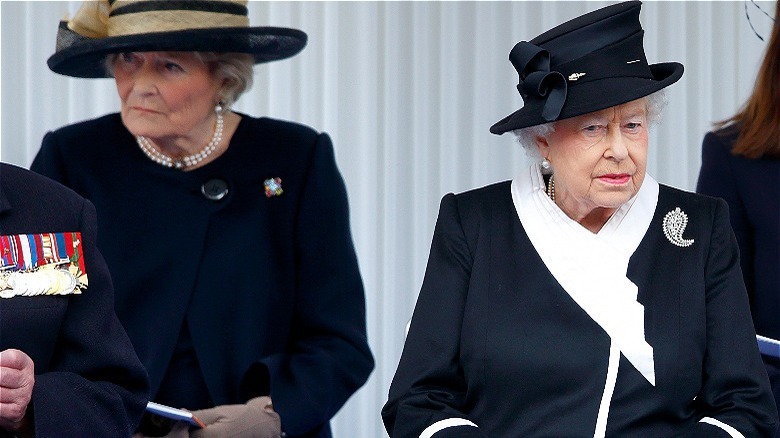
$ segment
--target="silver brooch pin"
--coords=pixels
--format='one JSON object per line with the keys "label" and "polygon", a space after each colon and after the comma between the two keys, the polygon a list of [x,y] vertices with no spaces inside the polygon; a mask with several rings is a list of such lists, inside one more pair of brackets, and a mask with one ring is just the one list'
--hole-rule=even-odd
{"label": "silver brooch pin", "polygon": [[581,77],[586,75],[586,73],[573,73],[568,76],[568,80],[571,81],[575,81],[579,79]]}
{"label": "silver brooch pin", "polygon": [[684,239],[682,236],[687,225],[688,219],[688,215],[678,207],[672,211],[668,212],[663,219],[663,232],[667,239],[673,244],[680,247],[688,247],[694,243],[694,239]]}

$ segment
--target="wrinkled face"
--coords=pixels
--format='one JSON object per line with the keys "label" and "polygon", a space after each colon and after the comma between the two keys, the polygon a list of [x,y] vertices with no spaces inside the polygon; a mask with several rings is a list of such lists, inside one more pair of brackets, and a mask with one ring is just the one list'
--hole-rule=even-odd
{"label": "wrinkled face", "polygon": [[556,122],[554,131],[545,138],[537,137],[537,145],[542,155],[553,164],[556,203],[572,218],[578,219],[588,215],[599,209],[613,211],[637,193],[645,177],[647,158],[648,140],[646,100],[643,98],[611,108]]}
{"label": "wrinkled face", "polygon": [[124,124],[133,135],[141,135],[156,139],[172,139],[189,136],[198,131],[209,132],[213,123],[214,107],[219,100],[218,94],[221,84],[211,73],[207,65],[190,52],[131,52],[119,54],[114,63],[114,75],[121,103],[121,115]]}

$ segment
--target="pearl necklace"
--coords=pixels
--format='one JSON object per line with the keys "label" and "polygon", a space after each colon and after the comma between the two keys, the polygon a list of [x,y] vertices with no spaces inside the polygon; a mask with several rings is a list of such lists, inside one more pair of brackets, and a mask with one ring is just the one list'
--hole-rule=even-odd
{"label": "pearl necklace", "polygon": [[194,154],[175,159],[157,150],[145,136],[136,136],[137,143],[146,156],[153,161],[159,164],[169,168],[183,169],[197,165],[214,152],[221,141],[224,125],[224,119],[222,113],[222,108],[219,104],[216,108],[217,117],[215,130],[211,141],[200,151]]}
{"label": "pearl necklace", "polygon": [[548,182],[546,190],[546,193],[551,200],[555,202],[555,192],[554,177],[551,175]]}

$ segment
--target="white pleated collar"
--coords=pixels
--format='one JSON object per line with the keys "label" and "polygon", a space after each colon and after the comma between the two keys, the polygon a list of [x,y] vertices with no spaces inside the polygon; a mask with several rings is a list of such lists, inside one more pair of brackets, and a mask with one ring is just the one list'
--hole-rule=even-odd
{"label": "white pleated collar", "polygon": [[644,307],[637,301],[638,287],[626,277],[629,261],[648,229],[656,208],[659,190],[658,183],[647,174],[638,193],[616,211],[596,235],[568,217],[546,194],[544,181],[537,162],[512,182],[512,196],[517,214],[531,242],[550,272],[569,295],[595,322],[599,324],[618,346],[621,352],[651,384],[655,385],[653,349],[646,341],[644,330]]}

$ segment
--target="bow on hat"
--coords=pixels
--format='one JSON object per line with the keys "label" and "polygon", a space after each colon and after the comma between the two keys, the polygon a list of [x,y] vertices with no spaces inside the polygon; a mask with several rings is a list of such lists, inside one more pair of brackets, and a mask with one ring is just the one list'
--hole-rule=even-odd
{"label": "bow on hat", "polygon": [[548,51],[526,41],[521,41],[515,45],[508,57],[520,76],[517,88],[525,102],[528,98],[544,100],[541,116],[548,122],[556,120],[560,114],[567,97],[567,82],[562,73],[550,70],[550,55]]}
{"label": "bow on hat", "polygon": [[91,38],[105,38],[108,34],[108,19],[111,8],[107,0],[101,0],[99,1],[92,1],[84,2],[74,17],[74,18],[68,21],[68,27],[75,32],[83,36]]}
{"label": "bow on hat", "polygon": [[112,36],[129,35],[151,32],[167,32],[197,28],[247,27],[249,23],[247,15],[247,0],[194,1],[184,7],[177,7],[173,1],[169,6],[163,1],[152,2],[140,0],[130,0],[122,2],[107,0],[86,0],[82,5],[73,18],[67,24],[70,30],[88,38],[103,38]]}

